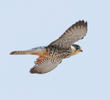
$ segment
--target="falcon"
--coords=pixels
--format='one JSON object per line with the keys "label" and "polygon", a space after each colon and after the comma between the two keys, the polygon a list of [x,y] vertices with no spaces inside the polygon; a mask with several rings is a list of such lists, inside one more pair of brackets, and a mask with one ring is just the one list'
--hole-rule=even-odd
{"label": "falcon", "polygon": [[41,74],[49,72],[55,68],[61,63],[63,59],[70,57],[80,52],[82,52],[82,50],[80,46],[76,44],[73,44],[79,40],[83,39],[87,32],[87,22],[83,21],[85,20],[80,20],[74,24],[69,28],[56,40],[51,43],[47,46],[43,46],[34,48],[29,50],[21,51],[14,51],[9,54],[14,55],[25,55],[29,54],[33,55],[37,55],[39,56],[37,60],[36,59],[35,64],[30,70],[31,73],[37,73]]}

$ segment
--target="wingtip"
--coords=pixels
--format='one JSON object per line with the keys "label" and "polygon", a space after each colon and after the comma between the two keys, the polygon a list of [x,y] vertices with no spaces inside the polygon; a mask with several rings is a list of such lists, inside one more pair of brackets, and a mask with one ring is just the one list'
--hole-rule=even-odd
{"label": "wingtip", "polygon": [[34,74],[35,73],[34,68],[31,68],[29,72],[32,74]]}
{"label": "wingtip", "polygon": [[81,20],[77,21],[74,25],[78,26],[81,25],[88,27],[87,26],[87,21],[83,20]]}
{"label": "wingtip", "polygon": [[87,24],[87,21],[84,20],[80,20],[77,22]]}
{"label": "wingtip", "polygon": [[33,68],[31,68],[29,72],[32,74],[43,74],[43,73],[39,71],[38,72],[34,66]]}
{"label": "wingtip", "polygon": [[86,27],[88,23],[86,22],[88,21],[85,21]]}
{"label": "wingtip", "polygon": [[82,19],[77,22],[83,22],[85,23],[88,22],[83,19]]}

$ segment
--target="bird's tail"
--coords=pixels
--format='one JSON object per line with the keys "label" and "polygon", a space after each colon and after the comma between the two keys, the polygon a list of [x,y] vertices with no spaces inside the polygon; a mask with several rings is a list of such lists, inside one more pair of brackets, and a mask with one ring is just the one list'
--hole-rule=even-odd
{"label": "bird's tail", "polygon": [[9,54],[14,55],[22,55],[27,54],[31,54],[31,52],[29,51],[13,51]]}
{"label": "bird's tail", "polygon": [[41,55],[45,52],[45,48],[43,47],[36,47],[38,48],[34,48],[30,50],[22,51],[13,51],[9,54],[12,55],[29,55],[27,54],[36,55]]}

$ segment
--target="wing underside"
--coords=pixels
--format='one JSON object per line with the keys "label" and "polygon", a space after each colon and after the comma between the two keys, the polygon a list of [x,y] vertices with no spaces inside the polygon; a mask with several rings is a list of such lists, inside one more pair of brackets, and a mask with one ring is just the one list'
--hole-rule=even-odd
{"label": "wing underside", "polygon": [[33,68],[31,68],[30,72],[33,73],[40,73],[38,74],[46,73],[52,70],[56,67],[57,67],[57,65],[61,63],[62,60],[57,59],[53,58],[54,59],[50,58],[45,58],[39,57],[37,61],[36,60],[35,64]]}
{"label": "wing underside", "polygon": [[74,24],[64,32],[64,34],[60,36],[57,40],[53,41],[50,45],[55,45],[61,47],[68,48],[74,43],[81,39],[86,35],[87,31],[87,22],[82,21],[78,21],[80,22],[77,22]]}

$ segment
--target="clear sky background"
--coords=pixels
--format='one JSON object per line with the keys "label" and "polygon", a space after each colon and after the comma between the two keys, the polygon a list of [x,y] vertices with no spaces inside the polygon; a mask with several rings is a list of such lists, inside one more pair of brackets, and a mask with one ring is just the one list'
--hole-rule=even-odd
{"label": "clear sky background", "polygon": [[[110,100],[110,1],[108,0],[1,0],[0,3],[0,62],[0,100]],[[80,19],[83,19],[88,22],[88,32],[86,37],[82,40],[77,42],[82,48],[83,52],[76,55],[70,58],[64,60],[57,68],[50,72],[46,74],[41,75],[37,74],[30,74],[29,71],[31,67],[33,67],[35,61],[38,56],[27,55],[23,56],[12,56],[8,54],[14,50],[24,50],[39,46],[43,46],[47,45],[51,42],[56,39],[69,27],[73,24]]]}

